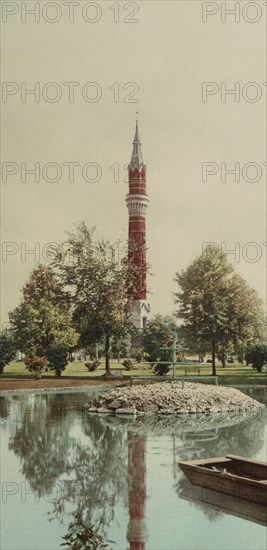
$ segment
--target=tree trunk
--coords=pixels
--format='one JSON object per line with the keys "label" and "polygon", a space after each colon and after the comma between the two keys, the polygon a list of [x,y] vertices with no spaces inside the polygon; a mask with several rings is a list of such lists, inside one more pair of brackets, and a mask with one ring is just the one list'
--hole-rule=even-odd
{"label": "tree trunk", "polygon": [[226,365],[226,361],[225,350],[223,347],[222,354],[222,366],[224,369]]}
{"label": "tree trunk", "polygon": [[216,357],[215,352],[216,342],[215,337],[213,337],[212,342],[212,375],[215,376],[216,376],[216,363],[215,365]]}
{"label": "tree trunk", "polygon": [[238,362],[241,364],[243,364],[244,360],[244,352],[242,347],[239,351],[238,356]]}
{"label": "tree trunk", "polygon": [[106,335],[105,350],[105,371],[106,375],[110,375],[111,374],[110,367],[110,336],[108,335]]}

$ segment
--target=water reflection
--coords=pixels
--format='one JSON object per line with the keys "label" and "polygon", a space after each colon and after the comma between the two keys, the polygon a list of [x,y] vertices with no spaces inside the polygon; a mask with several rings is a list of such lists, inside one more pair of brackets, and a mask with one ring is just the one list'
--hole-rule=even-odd
{"label": "water reflection", "polygon": [[147,537],[147,531],[145,519],[146,484],[145,482],[146,470],[145,454],[146,440],[146,436],[136,434],[131,431],[128,431],[128,488],[129,498],[128,502],[129,508],[129,522],[127,532],[127,539],[130,544],[130,550],[145,550],[145,540]]}
{"label": "water reflection", "polygon": [[[263,459],[265,449],[264,428],[266,421],[266,411],[264,410],[245,418],[242,414],[202,415],[187,415],[187,417],[139,418],[91,415],[82,410],[81,405],[88,400],[88,395],[78,394],[59,394],[39,395],[32,394],[2,398],[2,424],[8,435],[8,450],[3,461],[8,461],[9,452],[19,458],[22,476],[39,498],[44,498],[47,504],[44,521],[44,533],[48,518],[52,525],[63,525],[60,533],[55,530],[51,536],[57,537],[49,548],[59,547],[64,535],[78,533],[77,522],[83,525],[88,537],[91,528],[92,548],[95,535],[107,543],[109,548],[124,549],[128,543],[129,550],[149,550],[152,533],[151,521],[146,511],[147,506],[160,506],[160,497],[168,499],[175,497],[177,504],[185,505],[189,502],[195,513],[204,514],[210,524],[223,517],[227,505],[220,507],[218,503],[188,486],[177,465],[178,461],[233,453]],[[157,487],[150,481],[150,491],[147,490],[148,475],[152,476],[161,465],[167,467],[173,477],[161,478],[157,471]],[[178,548],[174,532],[173,545],[169,548]],[[109,540],[116,533],[116,543]],[[155,465],[155,458],[158,454],[160,462]],[[239,517],[253,519],[243,513]],[[19,474],[15,470],[13,480]],[[232,513],[238,515],[236,507]]]}
{"label": "water reflection", "polygon": [[50,520],[56,519],[62,522],[71,505],[74,514],[82,515],[84,521],[105,533],[105,528],[113,518],[115,505],[126,482],[126,436],[120,431],[116,431],[100,418],[89,419],[77,410],[81,405],[81,396],[72,396],[70,401],[69,396],[60,395],[29,396],[13,417],[13,434],[9,440],[9,447],[20,459],[23,473],[31,488],[40,497],[45,497],[53,503],[53,509],[50,513]]}
{"label": "water reflection", "polygon": [[208,517],[211,522],[218,520],[224,513],[229,514],[263,525],[267,525],[267,511],[266,506],[251,502],[223,493],[192,485],[184,476],[179,482],[176,487],[179,498],[184,499],[192,503],[192,505],[200,510]]}

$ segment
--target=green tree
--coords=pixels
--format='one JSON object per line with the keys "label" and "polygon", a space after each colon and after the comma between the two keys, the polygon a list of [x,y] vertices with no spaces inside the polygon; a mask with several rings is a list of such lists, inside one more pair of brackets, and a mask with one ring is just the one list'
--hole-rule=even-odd
{"label": "green tree", "polygon": [[69,295],[63,291],[61,286],[52,270],[38,266],[31,274],[23,289],[23,298],[21,304],[13,311],[9,313],[9,317],[18,349],[27,355],[31,354],[44,355],[53,343],[60,343],[65,344],[68,348],[73,349],[78,341],[78,334],[73,327],[72,317],[69,302]]}
{"label": "green tree", "polygon": [[210,343],[198,337],[197,333],[193,333],[184,325],[179,327],[179,331],[180,337],[183,342],[184,347],[192,354],[198,354],[200,362],[204,362],[204,357],[210,350]]}
{"label": "green tree", "polygon": [[3,374],[4,368],[8,363],[14,359],[16,352],[16,347],[14,339],[12,332],[8,330],[5,330],[0,333],[0,374]]}
{"label": "green tree", "polygon": [[126,336],[119,338],[114,338],[112,344],[112,357],[117,359],[119,362],[121,357],[126,357],[129,355],[129,351],[131,346],[131,340],[129,335],[127,334]]}
{"label": "green tree", "polygon": [[239,358],[240,362],[243,362],[244,354],[245,350],[254,343],[260,343],[264,337],[264,318],[262,302],[259,298],[255,289],[251,288],[243,278],[237,274],[233,274],[230,281],[229,298],[229,325],[231,328],[231,335],[228,335],[228,340],[232,341],[235,351]]}
{"label": "green tree", "polygon": [[16,308],[11,312],[9,314],[10,321],[13,331],[16,343],[17,349],[26,354],[30,354],[37,351],[38,345],[40,338],[39,330],[41,325],[41,321],[38,315],[38,311],[31,306],[22,302],[21,305]]}
{"label": "green tree", "polygon": [[38,309],[41,300],[45,298],[48,302],[54,306],[58,306],[61,311],[65,311],[69,309],[68,297],[68,293],[65,292],[61,283],[57,278],[51,267],[40,264],[31,273],[28,280],[25,284],[22,291],[23,295],[23,302],[31,306],[35,309]]}
{"label": "green tree", "polygon": [[66,345],[70,348],[74,348],[78,340],[78,335],[74,328],[71,326],[72,322],[71,315],[67,312],[60,311],[60,309],[52,304],[44,298],[40,298],[38,310],[30,305],[23,303],[19,306],[9,315],[11,324],[14,332],[16,342],[19,350],[27,355],[32,353],[39,355],[45,354],[52,344],[58,342]]}
{"label": "green tree", "polygon": [[104,351],[105,343],[103,339],[99,342],[98,342],[88,345],[84,351],[85,355],[89,355],[91,361],[93,361],[95,359],[101,359],[102,355],[103,357]]}
{"label": "green tree", "polygon": [[57,377],[60,377],[62,372],[66,367],[68,363],[68,348],[66,344],[60,343],[55,343],[48,349],[47,354],[47,358],[49,362],[49,365],[51,368],[55,373]]}
{"label": "green tree", "polygon": [[177,316],[184,321],[185,330],[190,339],[194,339],[205,348],[209,346],[212,351],[212,374],[216,375],[215,357],[218,352],[224,366],[225,364],[225,355],[231,344],[238,346],[245,345],[257,334],[260,339],[262,320],[261,303],[255,290],[250,288],[242,278],[234,273],[233,266],[228,262],[225,254],[221,250],[209,249],[193,262],[185,271],[176,274],[176,281],[180,287],[175,296],[175,301],[178,305]]}
{"label": "green tree", "polygon": [[228,323],[228,313],[227,300],[229,289],[229,279],[233,271],[232,266],[227,262],[226,255],[219,250],[209,249],[198,258],[184,271],[176,274],[176,281],[181,289],[175,295],[175,301],[178,305],[178,309],[177,316],[183,320],[187,331],[192,336],[197,335],[198,341],[206,344],[208,341],[212,352],[212,374],[216,375],[215,357],[216,351],[216,343],[220,341],[225,330],[229,330]]}
{"label": "green tree", "polygon": [[256,345],[252,346],[247,350],[246,355],[246,360],[248,364],[252,364],[253,368],[254,368],[259,372],[261,372],[264,365],[267,364],[267,345],[263,344],[254,344]]}
{"label": "green tree", "polygon": [[171,316],[167,316],[157,315],[147,323],[144,329],[142,339],[142,344],[144,351],[148,357],[148,361],[155,364],[155,373],[162,375],[168,372],[170,366],[163,363],[172,361],[172,352],[168,350],[159,349],[165,347],[170,348],[173,343],[173,331],[176,330],[176,320]]}
{"label": "green tree", "polygon": [[228,359],[232,358],[234,354],[234,347],[232,343],[230,342],[226,342],[224,339],[223,342],[219,341],[216,346],[216,356],[221,363],[222,363],[222,367],[225,368]]}
{"label": "green tree", "polygon": [[110,357],[113,339],[125,338],[131,328],[130,318],[131,304],[131,297],[136,290],[137,272],[135,266],[130,263],[126,257],[117,263],[114,256],[114,246],[108,241],[94,239],[94,230],[88,228],[84,223],[77,227],[76,233],[70,234],[68,239],[69,249],[56,255],[53,264],[57,269],[62,284],[70,289],[69,295],[72,302],[74,320],[76,328],[80,335],[79,344],[85,348],[97,343],[104,339],[105,345],[105,358],[106,374],[110,374]]}

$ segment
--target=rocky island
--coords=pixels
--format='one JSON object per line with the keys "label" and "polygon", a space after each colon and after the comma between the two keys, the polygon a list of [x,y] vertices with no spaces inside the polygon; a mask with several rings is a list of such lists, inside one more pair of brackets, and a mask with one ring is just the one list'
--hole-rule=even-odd
{"label": "rocky island", "polygon": [[264,408],[264,405],[255,400],[236,389],[229,387],[220,387],[212,385],[197,383],[187,383],[183,389],[182,384],[178,382],[163,382],[117,388],[104,392],[95,398],[90,402],[85,404],[83,407],[91,413],[115,413],[121,415],[136,415],[155,414],[160,415],[169,414],[174,415],[198,413],[216,413],[240,411],[249,412],[259,408]]}

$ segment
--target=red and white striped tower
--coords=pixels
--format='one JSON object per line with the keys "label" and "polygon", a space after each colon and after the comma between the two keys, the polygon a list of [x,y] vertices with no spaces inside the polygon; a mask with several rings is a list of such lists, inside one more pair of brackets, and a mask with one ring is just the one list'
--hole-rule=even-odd
{"label": "red and white striped tower", "polygon": [[133,150],[131,160],[128,166],[129,192],[126,197],[126,202],[129,215],[129,230],[128,234],[129,252],[133,259],[134,263],[139,271],[139,275],[136,287],[137,289],[132,302],[132,322],[137,329],[143,329],[149,316],[150,307],[147,301],[146,274],[146,210],[149,202],[146,190],[146,166],[143,161],[138,125],[138,121],[136,121],[136,127],[133,145]]}

